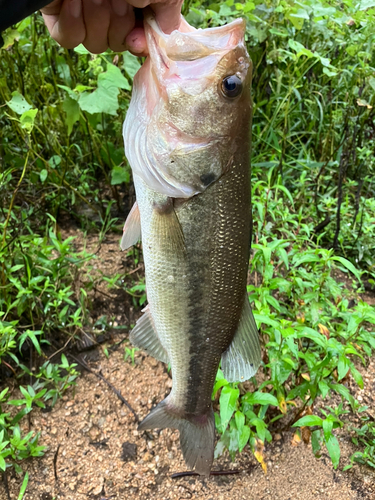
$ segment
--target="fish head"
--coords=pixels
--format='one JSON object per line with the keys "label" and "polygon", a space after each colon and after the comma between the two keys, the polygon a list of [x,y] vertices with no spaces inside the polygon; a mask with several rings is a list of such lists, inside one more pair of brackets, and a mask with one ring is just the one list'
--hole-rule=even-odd
{"label": "fish head", "polygon": [[[239,148],[250,150],[251,92],[251,62],[244,43],[245,23],[241,18],[225,26],[206,29],[194,29],[183,20],[179,29],[168,35],[161,30],[150,10],[145,17],[145,31],[149,56],[135,78],[133,88],[135,105],[129,107],[130,118],[124,129],[126,153],[132,167],[152,189],[172,197],[187,198],[202,192],[225,172]],[[135,146],[127,127],[142,128],[144,144]],[[137,148],[143,150],[135,154]]]}

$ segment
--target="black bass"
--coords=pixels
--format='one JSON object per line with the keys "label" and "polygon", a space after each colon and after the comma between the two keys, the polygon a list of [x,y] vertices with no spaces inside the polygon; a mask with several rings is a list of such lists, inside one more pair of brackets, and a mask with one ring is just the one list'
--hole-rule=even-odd
{"label": "black bass", "polygon": [[196,30],[183,21],[179,30],[167,36],[161,30],[150,12],[145,17],[145,29],[149,55],[134,79],[133,94],[124,125],[125,152],[132,168],[137,200],[126,222],[121,246],[125,250],[142,237],[148,305],[130,335],[132,343],[159,360],[171,364],[173,387],[168,397],[154,408],[140,425],[139,429],[172,428],[180,430],[180,443],[186,463],[200,474],[209,475],[213,460],[215,428],[211,397],[219,362],[228,381],[243,381],[253,376],[260,364],[260,349],[257,329],[250,307],[246,287],[251,234],[250,174],[251,86],[251,63],[244,44],[245,22],[240,19],[222,27]]}

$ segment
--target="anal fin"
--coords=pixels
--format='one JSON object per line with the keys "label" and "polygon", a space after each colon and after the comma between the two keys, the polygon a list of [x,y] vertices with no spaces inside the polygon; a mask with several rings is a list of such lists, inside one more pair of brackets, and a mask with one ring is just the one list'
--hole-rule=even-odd
{"label": "anal fin", "polygon": [[148,306],[144,309],[144,313],[140,318],[131,332],[129,337],[131,342],[136,346],[143,350],[148,354],[152,356],[158,360],[168,364],[169,362],[168,354],[162,345],[159,337],[156,331],[151,313]]}
{"label": "anal fin", "polygon": [[258,329],[250,305],[247,294],[246,294],[241,316],[237,330],[231,343],[227,350],[223,353],[222,358],[221,366],[225,378],[230,382],[244,381],[250,379],[257,371],[261,363],[261,353]]}
{"label": "anal fin", "polygon": [[130,212],[129,213],[124,226],[122,239],[120,245],[122,250],[126,250],[138,242],[137,241],[141,239],[141,228],[139,208],[137,202],[135,202]]}

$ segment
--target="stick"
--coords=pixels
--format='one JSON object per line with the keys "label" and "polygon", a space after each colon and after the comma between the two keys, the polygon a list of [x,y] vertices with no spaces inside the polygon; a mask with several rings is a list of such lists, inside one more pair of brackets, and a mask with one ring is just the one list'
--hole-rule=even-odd
{"label": "stick", "polygon": [[[242,472],[247,472],[246,470],[242,471],[235,469],[234,470],[220,471],[212,471],[210,472],[210,476],[222,476],[239,474]],[[185,472],[180,472],[172,474],[171,477],[173,479],[177,479],[183,477],[196,476],[200,476],[197,472],[191,471],[183,471]]]}
{"label": "stick", "polygon": [[6,470],[5,470],[2,475],[3,475],[3,479],[5,490],[7,494],[8,500],[11,500],[9,489],[8,481],[7,477],[7,473]]}
{"label": "stick", "polygon": [[70,353],[68,354],[85,369],[107,384],[107,385],[114,393],[120,400],[132,413],[134,417],[136,422],[138,423],[141,421],[135,411],[128,402],[122,395],[119,390],[116,389],[101,373],[101,372],[98,373],[93,370],[82,360],[80,360]]}
{"label": "stick", "polygon": [[56,451],[54,455],[53,461],[54,473],[55,480],[58,481],[57,470],[57,461],[59,450],[61,445],[60,443],[57,447]]}

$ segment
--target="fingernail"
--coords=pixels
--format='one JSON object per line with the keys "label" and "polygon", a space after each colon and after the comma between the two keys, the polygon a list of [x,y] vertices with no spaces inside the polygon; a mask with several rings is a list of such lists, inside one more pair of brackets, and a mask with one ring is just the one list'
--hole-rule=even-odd
{"label": "fingernail", "polygon": [[112,7],[115,14],[121,17],[125,15],[127,12],[127,2],[123,0],[112,0]]}
{"label": "fingernail", "polygon": [[81,0],[71,0],[70,5],[70,11],[71,15],[75,18],[79,18],[81,14],[82,9]]}

